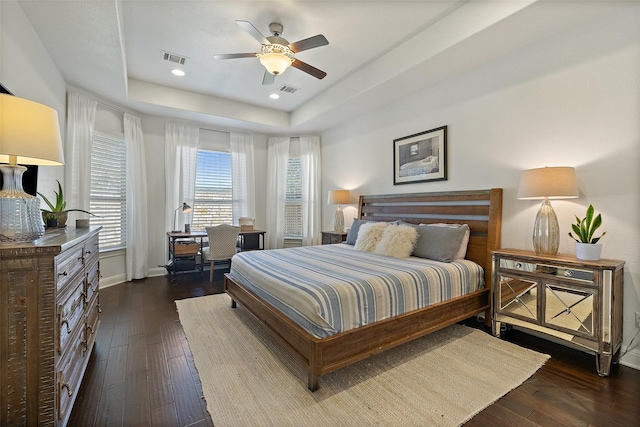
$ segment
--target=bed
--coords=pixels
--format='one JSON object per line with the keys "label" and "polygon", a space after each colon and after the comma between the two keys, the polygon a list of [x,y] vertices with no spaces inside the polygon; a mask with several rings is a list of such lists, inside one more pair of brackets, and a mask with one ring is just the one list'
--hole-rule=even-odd
{"label": "bed", "polygon": [[432,193],[361,196],[359,200],[358,218],[362,220],[391,222],[398,220],[414,224],[448,223],[469,224],[470,235],[465,258],[481,266],[484,277],[484,287],[444,301],[390,316],[355,328],[344,328],[324,334],[317,331],[311,332],[283,312],[267,295],[243,283],[238,276],[226,275],[224,281],[225,290],[232,298],[232,307],[239,305],[253,315],[279,344],[301,362],[308,372],[308,389],[314,391],[318,388],[320,376],[483,312],[486,320],[490,322],[491,251],[499,248],[500,241],[502,189],[481,190]]}

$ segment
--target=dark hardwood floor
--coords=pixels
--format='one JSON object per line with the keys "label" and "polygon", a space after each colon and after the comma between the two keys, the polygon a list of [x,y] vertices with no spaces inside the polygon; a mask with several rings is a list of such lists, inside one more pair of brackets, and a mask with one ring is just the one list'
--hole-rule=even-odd
{"label": "dark hardwood floor", "polygon": [[[69,422],[71,426],[212,426],[190,350],[178,318],[174,300],[222,292],[222,273],[216,272],[215,283],[208,283],[208,274],[201,278],[198,274],[180,274],[173,285],[167,277],[158,277],[121,284],[100,290],[101,321],[95,346]],[[467,426],[640,426],[640,371],[623,366],[614,365],[610,378],[601,378],[596,374],[594,356],[571,349],[515,331],[507,331],[504,339],[549,354],[553,357],[527,381],[469,421]],[[473,319],[465,323],[480,328],[484,327]],[[242,420],[238,420],[238,426],[244,426]]]}

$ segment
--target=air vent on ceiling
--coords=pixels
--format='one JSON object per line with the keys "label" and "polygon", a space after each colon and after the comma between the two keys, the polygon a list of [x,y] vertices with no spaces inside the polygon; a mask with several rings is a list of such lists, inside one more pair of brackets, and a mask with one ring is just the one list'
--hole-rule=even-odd
{"label": "air vent on ceiling", "polygon": [[165,51],[162,51],[162,56],[163,60],[164,60],[178,64],[183,65],[185,64],[187,57]]}
{"label": "air vent on ceiling", "polygon": [[283,92],[290,93],[294,93],[300,89],[298,88],[286,85],[282,85],[279,90]]}

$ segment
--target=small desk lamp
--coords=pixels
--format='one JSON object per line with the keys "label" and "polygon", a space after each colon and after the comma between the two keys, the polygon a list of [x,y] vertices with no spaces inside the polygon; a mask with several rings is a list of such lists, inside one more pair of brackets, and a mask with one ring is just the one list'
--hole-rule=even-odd
{"label": "small desk lamp", "polygon": [[578,198],[579,194],[574,167],[547,167],[523,171],[521,175],[518,193],[518,199],[524,200],[539,199],[544,199],[535,219],[533,234],[533,244],[536,254],[544,254],[553,255],[557,254],[559,246],[559,227],[557,217],[548,199]]}
{"label": "small desk lamp", "polygon": [[185,202],[183,202],[183,204],[177,208],[174,212],[174,221],[173,219],[174,230],[171,232],[177,233],[181,232],[177,226],[176,219],[177,221],[177,214],[180,209],[182,209],[182,214],[187,213],[192,211],[192,207],[190,206]]}
{"label": "small desk lamp", "polygon": [[350,201],[350,194],[348,190],[330,190],[328,194],[328,204],[331,205],[333,204],[338,205],[335,215],[334,222],[334,231],[338,233],[344,233],[344,215],[340,205],[343,204],[348,204]]}
{"label": "small desk lamp", "polygon": [[3,187],[0,193],[0,242],[29,242],[44,236],[44,228],[40,206],[40,199],[23,191],[22,176],[26,168],[18,164],[41,165],[64,165],[63,151],[57,111],[50,107],[25,99],[6,94],[0,94],[0,164],[3,180]]}

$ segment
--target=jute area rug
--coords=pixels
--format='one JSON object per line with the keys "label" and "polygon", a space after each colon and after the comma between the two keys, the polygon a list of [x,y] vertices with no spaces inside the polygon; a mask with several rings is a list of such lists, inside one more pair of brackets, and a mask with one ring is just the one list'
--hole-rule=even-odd
{"label": "jute area rug", "polygon": [[320,377],[320,389],[313,393],[307,390],[307,373],[296,360],[278,346],[251,316],[241,307],[230,309],[230,298],[223,294],[176,301],[180,319],[186,334],[202,384],[208,410],[216,427],[233,426],[449,426],[460,425],[527,379],[546,362],[549,356],[516,346],[469,327],[455,325],[355,364]]}

